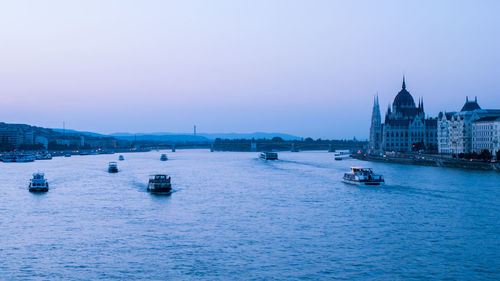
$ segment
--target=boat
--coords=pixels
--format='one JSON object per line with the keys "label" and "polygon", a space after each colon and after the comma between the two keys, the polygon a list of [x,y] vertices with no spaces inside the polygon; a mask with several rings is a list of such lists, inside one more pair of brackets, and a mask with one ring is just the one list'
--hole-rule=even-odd
{"label": "boat", "polygon": [[44,177],[44,174],[42,173],[34,173],[33,176],[34,177],[30,180],[29,189],[30,192],[47,192],[49,188],[49,185],[47,181]]}
{"label": "boat", "polygon": [[9,155],[2,155],[1,161],[2,160],[4,162],[16,162],[17,158],[16,156],[12,154],[7,154]]}
{"label": "boat", "polygon": [[118,171],[117,162],[111,161],[113,162],[109,162],[108,171],[110,173],[117,173]]}
{"label": "boat", "polygon": [[71,157],[71,154],[67,153],[63,156],[66,157]]}
{"label": "boat", "polygon": [[160,158],[161,161],[167,161],[168,159],[166,154],[162,154]]}
{"label": "boat", "polygon": [[261,152],[259,156],[261,159],[268,160],[278,160],[278,153],[272,152]]}
{"label": "boat", "polygon": [[36,156],[33,154],[18,154],[17,157],[16,162],[32,162],[36,160]]}
{"label": "boat", "polygon": [[124,156],[123,155],[119,155],[118,159],[120,160],[118,161],[123,161],[124,160]]}
{"label": "boat", "polygon": [[150,176],[148,185],[147,190],[152,193],[159,194],[170,194],[172,190],[171,185],[171,179],[169,176],[162,174],[158,174]]}
{"label": "boat", "polygon": [[373,172],[372,169],[368,168],[351,167],[351,172],[345,173],[343,178],[343,182],[350,184],[361,185],[380,185],[385,183],[384,179],[382,175],[378,175]]}
{"label": "boat", "polygon": [[5,154],[1,156],[0,160],[4,162],[32,162],[36,160],[36,158],[37,158],[35,154],[15,153],[8,153],[10,154]]}
{"label": "boat", "polygon": [[338,152],[335,152],[334,155],[334,159],[337,160],[344,160],[348,158],[349,158],[349,152],[347,151],[342,151]]}
{"label": "boat", "polygon": [[41,154],[37,154],[36,156],[36,160],[50,160],[52,159],[52,155],[48,153],[45,153]]}

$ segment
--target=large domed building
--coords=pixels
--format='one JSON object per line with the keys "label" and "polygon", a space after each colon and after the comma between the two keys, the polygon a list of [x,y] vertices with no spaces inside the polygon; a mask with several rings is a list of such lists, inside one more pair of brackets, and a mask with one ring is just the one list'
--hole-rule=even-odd
{"label": "large domed building", "polygon": [[418,106],[416,104],[411,94],[406,88],[406,84],[405,77],[403,77],[402,89],[397,94],[392,104],[388,109],[385,116],[385,123],[382,124],[380,118],[380,111],[378,101],[378,97],[375,99],[372,114],[372,122],[370,130],[370,152],[377,153],[385,151],[391,151],[404,152],[424,150],[431,151],[437,150],[437,120],[432,118],[425,118],[423,99],[419,99]]}

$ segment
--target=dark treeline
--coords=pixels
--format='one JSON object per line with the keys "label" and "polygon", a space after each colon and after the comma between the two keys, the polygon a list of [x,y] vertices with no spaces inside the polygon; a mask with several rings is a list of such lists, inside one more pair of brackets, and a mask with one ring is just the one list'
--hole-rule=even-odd
{"label": "dark treeline", "polygon": [[306,150],[313,150],[360,149],[366,146],[367,142],[366,141],[350,140],[334,140],[306,138],[301,140],[285,140],[279,137],[275,137],[271,139],[223,139],[217,138],[214,142],[214,150],[223,151],[266,151],[271,150],[286,151],[297,150],[295,151]]}
{"label": "dark treeline", "polygon": [[[493,157],[493,155],[489,150],[485,149],[479,153],[475,152],[469,153],[460,153],[457,155],[453,155],[454,158],[465,159],[471,159],[484,160],[488,161],[492,159]],[[498,150],[495,155],[497,160],[500,159],[500,150]]]}

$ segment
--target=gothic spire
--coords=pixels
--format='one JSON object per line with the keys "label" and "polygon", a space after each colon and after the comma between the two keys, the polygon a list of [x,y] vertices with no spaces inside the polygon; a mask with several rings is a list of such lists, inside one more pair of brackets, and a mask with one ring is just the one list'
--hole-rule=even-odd
{"label": "gothic spire", "polygon": [[406,89],[405,76],[404,74],[403,76],[402,89]]}

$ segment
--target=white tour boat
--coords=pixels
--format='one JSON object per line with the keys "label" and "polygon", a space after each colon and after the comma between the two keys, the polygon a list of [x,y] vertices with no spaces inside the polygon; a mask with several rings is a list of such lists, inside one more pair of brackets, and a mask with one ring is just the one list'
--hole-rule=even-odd
{"label": "white tour boat", "polygon": [[150,192],[157,194],[170,194],[172,190],[171,185],[171,179],[169,176],[162,174],[151,175],[150,177],[147,190]]}
{"label": "white tour boat", "polygon": [[343,180],[345,183],[359,185],[380,185],[385,183],[384,179],[382,175],[378,175],[373,172],[372,169],[368,168],[351,167],[351,172],[347,173],[344,174]]}
{"label": "white tour boat", "polygon": [[278,160],[278,153],[272,152],[261,152],[259,156],[261,159],[268,160]]}
{"label": "white tour boat", "polygon": [[117,173],[118,171],[117,162],[111,161],[113,162],[109,162],[108,171],[110,173]]}
{"label": "white tour boat", "polygon": [[49,188],[48,182],[47,181],[44,177],[44,174],[42,173],[34,173],[32,178],[29,184],[29,191],[32,192],[47,192]]}

